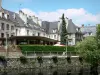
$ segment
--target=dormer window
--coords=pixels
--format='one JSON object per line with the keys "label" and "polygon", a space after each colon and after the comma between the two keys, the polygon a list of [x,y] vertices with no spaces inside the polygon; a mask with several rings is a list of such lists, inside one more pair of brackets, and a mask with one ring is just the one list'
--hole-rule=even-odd
{"label": "dormer window", "polygon": [[2,17],[4,17],[4,13],[2,13]]}
{"label": "dormer window", "polygon": [[89,32],[89,35],[92,35],[92,32]]}
{"label": "dormer window", "polygon": [[29,30],[27,30],[27,35],[29,35]]}
{"label": "dormer window", "polygon": [[13,18],[16,19],[16,16],[14,12]]}
{"label": "dormer window", "polygon": [[75,29],[78,31],[80,31],[80,28]]}
{"label": "dormer window", "polygon": [[78,31],[80,31],[80,28],[78,28]]}
{"label": "dormer window", "polygon": [[55,29],[54,28],[52,32],[55,33],[58,31]]}
{"label": "dormer window", "polygon": [[7,19],[9,19],[9,15],[7,15]]}

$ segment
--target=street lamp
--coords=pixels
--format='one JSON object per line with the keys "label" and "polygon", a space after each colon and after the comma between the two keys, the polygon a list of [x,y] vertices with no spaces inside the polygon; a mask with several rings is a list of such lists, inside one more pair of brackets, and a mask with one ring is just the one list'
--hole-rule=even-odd
{"label": "street lamp", "polygon": [[8,49],[8,45],[7,36],[7,31],[6,33],[6,58],[8,56],[7,49]]}
{"label": "street lamp", "polygon": [[66,57],[67,55],[67,45],[68,35],[65,36],[66,40]]}

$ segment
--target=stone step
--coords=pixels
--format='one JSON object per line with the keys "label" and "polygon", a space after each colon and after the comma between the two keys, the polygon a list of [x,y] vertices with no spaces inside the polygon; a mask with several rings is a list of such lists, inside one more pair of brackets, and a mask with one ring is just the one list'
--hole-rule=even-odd
{"label": "stone step", "polygon": [[6,50],[4,47],[0,46],[0,52],[5,52]]}

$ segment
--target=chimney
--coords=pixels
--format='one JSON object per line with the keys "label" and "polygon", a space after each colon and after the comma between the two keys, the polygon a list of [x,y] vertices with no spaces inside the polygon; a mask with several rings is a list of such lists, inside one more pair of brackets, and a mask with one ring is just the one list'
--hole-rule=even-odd
{"label": "chimney", "polygon": [[69,20],[72,21],[72,19]]}
{"label": "chimney", "polygon": [[19,14],[20,18],[25,22],[26,25],[27,22],[27,14],[26,14],[22,11],[20,9]]}
{"label": "chimney", "polygon": [[15,20],[16,18],[16,16],[14,12],[13,17]]}
{"label": "chimney", "polygon": [[84,27],[84,24],[82,24],[82,27]]}
{"label": "chimney", "polygon": [[0,11],[2,8],[2,0],[0,0]]}
{"label": "chimney", "polygon": [[66,19],[68,19],[67,16]]}
{"label": "chimney", "polygon": [[36,22],[38,25],[38,17],[36,17]]}

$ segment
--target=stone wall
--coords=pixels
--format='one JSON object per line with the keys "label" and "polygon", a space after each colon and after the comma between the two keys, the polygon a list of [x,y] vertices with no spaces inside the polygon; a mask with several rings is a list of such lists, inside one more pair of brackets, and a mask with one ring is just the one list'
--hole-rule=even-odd
{"label": "stone wall", "polygon": [[[71,58],[72,60],[71,59],[72,63],[70,65],[67,61],[67,59],[63,58],[58,58],[58,63],[56,64],[54,64],[53,60],[50,58],[43,58],[43,64],[42,62],[41,67],[40,67],[40,63],[39,65],[37,58],[27,58],[27,61],[29,61],[25,64],[23,64],[21,63],[19,58],[8,58],[7,61],[7,65],[6,69],[19,69],[28,68],[26,69],[36,68],[50,68],[50,66],[57,68],[60,67],[61,68],[65,68],[69,67],[70,68],[74,66],[74,67],[78,67],[82,66],[79,61],[78,58]],[[4,67],[5,66],[1,63],[3,62],[0,62],[0,68],[3,69]]]}

